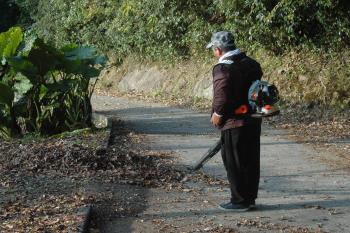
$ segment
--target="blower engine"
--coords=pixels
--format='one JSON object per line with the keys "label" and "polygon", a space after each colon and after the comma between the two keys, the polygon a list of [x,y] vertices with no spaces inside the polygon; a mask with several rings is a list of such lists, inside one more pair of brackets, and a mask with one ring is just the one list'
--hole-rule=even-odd
{"label": "blower engine", "polygon": [[251,107],[253,113],[250,115],[253,117],[257,117],[257,118],[273,116],[278,115],[280,112],[279,108],[277,104],[280,98],[279,97],[279,93],[275,85],[269,84],[268,82],[264,81],[256,80],[251,86],[248,93],[248,100]]}

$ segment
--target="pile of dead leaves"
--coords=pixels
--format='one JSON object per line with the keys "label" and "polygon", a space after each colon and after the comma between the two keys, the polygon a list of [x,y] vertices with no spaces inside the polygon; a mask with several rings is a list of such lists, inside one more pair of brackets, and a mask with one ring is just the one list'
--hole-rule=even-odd
{"label": "pile of dead leaves", "polygon": [[108,138],[98,137],[98,135],[81,136],[72,138],[56,139],[53,138],[25,143],[1,143],[0,148],[2,155],[0,158],[0,167],[2,171],[25,171],[31,174],[36,174],[45,173],[53,171],[69,176],[92,177],[100,178],[106,181],[111,181],[119,183],[137,184],[147,186],[161,186],[165,183],[172,182],[180,182],[183,178],[183,173],[175,170],[171,167],[172,161],[169,155],[149,151],[139,146],[134,146],[136,140],[140,140],[139,136],[120,130],[121,134],[115,135],[113,144],[108,147],[100,146],[107,144]]}
{"label": "pile of dead leaves", "polygon": [[156,187],[180,186],[184,176],[183,172],[178,171],[172,167],[173,160],[171,155],[159,152],[149,151],[143,144],[143,138],[118,126],[110,139],[108,131],[100,131],[79,135],[50,138],[41,138],[16,140],[8,142],[0,140],[0,232],[76,232],[78,227],[82,220],[77,211],[84,205],[97,203],[109,198],[97,195],[90,196],[84,191],[87,184],[93,183],[113,185],[120,184],[127,184]]}

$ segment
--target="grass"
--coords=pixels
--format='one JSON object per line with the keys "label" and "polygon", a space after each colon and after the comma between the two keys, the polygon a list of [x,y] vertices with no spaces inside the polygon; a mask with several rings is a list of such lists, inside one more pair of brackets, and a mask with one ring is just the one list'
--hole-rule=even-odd
{"label": "grass", "polygon": [[322,54],[304,50],[302,51],[293,51],[287,54],[277,57],[266,53],[265,58],[262,53],[256,53],[257,60],[260,61],[265,72],[265,78],[274,83],[279,88],[282,99],[290,104],[307,105],[314,105],[327,106],[339,109],[344,109],[349,108],[350,100],[350,95],[348,91],[350,88],[350,63],[348,58],[350,58],[350,51],[344,51],[336,55],[332,54]]}

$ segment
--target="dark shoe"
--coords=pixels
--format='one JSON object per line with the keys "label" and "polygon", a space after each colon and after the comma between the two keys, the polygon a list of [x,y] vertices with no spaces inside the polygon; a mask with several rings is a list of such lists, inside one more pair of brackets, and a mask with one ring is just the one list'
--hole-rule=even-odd
{"label": "dark shoe", "polygon": [[253,201],[247,201],[246,204],[247,205],[249,206],[249,209],[255,209],[256,207],[255,200],[251,200]]}
{"label": "dark shoe", "polygon": [[230,203],[224,203],[219,205],[219,208],[226,211],[231,211],[242,212],[247,211],[251,208],[250,207],[248,204],[242,203],[234,203],[228,202]]}

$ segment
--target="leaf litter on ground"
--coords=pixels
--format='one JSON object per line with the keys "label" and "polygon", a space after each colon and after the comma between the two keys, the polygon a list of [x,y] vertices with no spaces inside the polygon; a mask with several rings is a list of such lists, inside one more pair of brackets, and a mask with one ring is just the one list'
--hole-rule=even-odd
{"label": "leaf litter on ground", "polygon": [[[91,203],[108,202],[111,198],[108,192],[102,192],[88,193],[84,191],[85,182],[93,180],[102,183],[135,185],[145,187],[161,187],[167,189],[176,189],[188,192],[193,191],[189,188],[182,185],[189,180],[195,182],[204,181],[209,185],[227,185],[227,181],[215,179],[203,173],[193,174],[187,174],[183,170],[174,168],[172,154],[148,150],[144,144],[144,137],[129,131],[121,124],[117,124],[114,130],[115,134],[109,147],[105,146],[108,139],[108,133],[104,131],[72,136],[34,140],[17,140],[9,142],[0,141],[0,232],[69,232],[76,231],[81,216],[76,215],[77,209]],[[285,125],[286,120],[284,115],[282,119],[275,119],[272,123],[303,134],[309,134],[309,138],[313,138],[315,143],[331,139],[330,135],[342,139],[349,139],[349,119],[342,117],[322,121],[314,117],[300,120],[296,117],[288,120],[289,124]],[[115,208],[121,217],[134,214],[133,210],[126,205],[116,205]],[[214,232],[232,232],[231,229],[212,228]],[[319,128],[319,137],[315,137],[315,129]],[[308,232],[303,230],[294,232]]]}
{"label": "leaf litter on ground", "polygon": [[[87,183],[96,183],[98,187],[120,184],[140,186],[145,188],[156,187],[183,189],[182,184],[186,173],[173,167],[173,159],[171,154],[148,150],[143,143],[144,139],[142,135],[138,135],[129,131],[119,122],[115,127],[113,137],[109,138],[108,132],[102,130],[96,132],[64,137],[60,137],[6,141],[0,141],[0,232],[75,232],[82,217],[76,214],[81,207],[89,204],[106,203],[113,197],[108,191],[86,192]],[[116,204],[115,209],[119,211],[121,215],[133,214],[133,209]]]}

